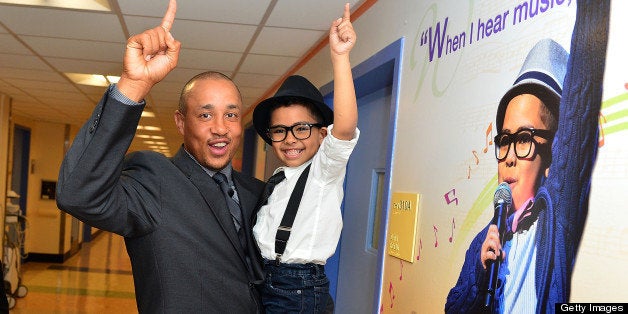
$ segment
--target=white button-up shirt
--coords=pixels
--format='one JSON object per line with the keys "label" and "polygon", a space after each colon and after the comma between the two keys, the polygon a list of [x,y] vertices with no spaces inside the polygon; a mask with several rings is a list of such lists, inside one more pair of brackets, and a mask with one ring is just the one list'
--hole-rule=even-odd
{"label": "white button-up shirt", "polygon": [[275,236],[286,209],[287,204],[299,177],[309,163],[311,167],[300,204],[285,251],[281,258],[281,262],[302,264],[309,263],[324,265],[327,259],[334,254],[338,243],[342,227],[341,205],[344,193],[343,187],[348,159],[356,144],[359,136],[359,132],[357,128],[354,138],[349,141],[340,140],[333,137],[332,132],[333,125],[329,125],[328,134],[323,141],[318,151],[311,160],[297,167],[279,167],[275,172],[284,171],[286,179],[276,185],[266,205],[261,208],[257,215],[257,222],[253,229],[253,233],[263,257],[271,260],[275,260]]}

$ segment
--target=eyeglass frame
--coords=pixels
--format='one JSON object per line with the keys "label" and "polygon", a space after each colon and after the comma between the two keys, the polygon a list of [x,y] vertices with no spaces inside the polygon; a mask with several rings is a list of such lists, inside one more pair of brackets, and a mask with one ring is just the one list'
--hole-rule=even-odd
{"label": "eyeglass frame", "polygon": [[[267,130],[267,135],[271,142],[281,142],[285,141],[288,135],[288,131],[290,131],[295,139],[300,140],[304,140],[310,138],[312,134],[312,128],[314,127],[323,128],[323,123],[313,123],[299,122],[289,126],[280,125],[269,127]],[[297,137],[293,128],[297,126],[309,126],[309,133],[307,137],[301,138]],[[285,131],[283,139],[279,140],[274,140],[271,131],[273,129],[284,129]]]}
{"label": "eyeglass frame", "polygon": [[[523,128],[513,133],[506,133],[502,132],[497,134],[494,138],[495,148],[495,156],[498,161],[502,161],[506,159],[512,145],[516,157],[521,159],[528,158],[532,152],[532,143],[536,144],[535,145],[535,154],[536,152],[536,146],[541,146],[550,145],[552,142],[556,131],[541,129],[527,128]],[[523,132],[527,132],[531,133],[530,144],[527,153],[523,156],[519,156],[516,147],[516,142],[518,134]],[[502,158],[499,158],[500,148],[505,145],[498,145],[498,139],[506,134],[508,141],[509,140],[506,152]],[[535,135],[549,141],[546,143],[540,143],[535,139]],[[514,136],[514,141],[510,138]]]}

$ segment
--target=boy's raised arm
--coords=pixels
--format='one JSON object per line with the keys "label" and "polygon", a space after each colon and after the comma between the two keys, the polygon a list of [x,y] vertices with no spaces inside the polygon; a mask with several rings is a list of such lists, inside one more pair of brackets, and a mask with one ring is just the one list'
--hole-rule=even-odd
{"label": "boy's raised arm", "polygon": [[329,36],[330,49],[334,75],[334,126],[332,130],[333,136],[342,140],[349,140],[353,139],[357,125],[358,114],[357,109],[357,104],[350,62],[349,53],[355,44],[357,37],[350,20],[350,6],[348,2],[345,6],[343,17],[334,21],[331,26]]}

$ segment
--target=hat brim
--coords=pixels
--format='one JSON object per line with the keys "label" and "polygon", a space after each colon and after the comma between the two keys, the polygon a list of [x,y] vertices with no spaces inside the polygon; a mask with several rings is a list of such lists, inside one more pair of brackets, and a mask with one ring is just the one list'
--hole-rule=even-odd
{"label": "hat brim", "polygon": [[317,108],[323,118],[322,125],[327,126],[333,123],[333,110],[323,102],[318,101],[305,97],[288,95],[286,96],[278,96],[269,98],[259,103],[255,108],[253,112],[253,123],[256,131],[264,141],[272,146],[272,142],[268,136],[268,131],[270,120],[270,114],[275,105],[279,103],[284,103],[287,101],[296,99],[301,100],[305,103],[311,103]]}

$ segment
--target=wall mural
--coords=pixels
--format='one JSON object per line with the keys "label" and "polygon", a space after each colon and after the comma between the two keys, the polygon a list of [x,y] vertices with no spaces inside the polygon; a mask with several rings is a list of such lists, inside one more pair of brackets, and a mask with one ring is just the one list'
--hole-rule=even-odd
{"label": "wall mural", "polygon": [[[459,6],[430,4],[417,16],[418,24],[404,63],[413,91],[413,106],[434,106],[429,111],[433,124],[422,126],[431,132],[430,147],[418,135],[416,141],[428,156],[435,156],[430,184],[438,193],[422,196],[413,264],[387,256],[386,273],[381,289],[380,314],[439,308],[452,313],[478,312],[554,312],[556,302],[623,302],[628,295],[623,291],[608,295],[596,291],[598,274],[589,273],[602,251],[617,249],[607,235],[614,234],[625,240],[628,232],[609,208],[625,208],[625,198],[607,196],[626,181],[628,153],[625,140],[628,121],[628,77],[618,69],[605,68],[614,50],[608,42],[619,29],[612,27],[610,1],[531,0],[518,2],[462,1]],[[505,210],[503,227],[489,228],[490,222],[496,222],[498,202]],[[407,295],[422,296],[421,306],[408,306]],[[618,263],[628,260],[628,250],[620,247]],[[409,278],[409,267],[418,268]]]}

